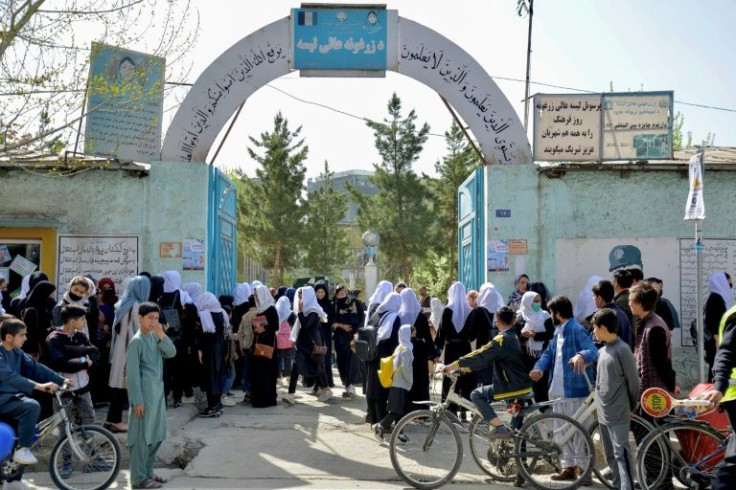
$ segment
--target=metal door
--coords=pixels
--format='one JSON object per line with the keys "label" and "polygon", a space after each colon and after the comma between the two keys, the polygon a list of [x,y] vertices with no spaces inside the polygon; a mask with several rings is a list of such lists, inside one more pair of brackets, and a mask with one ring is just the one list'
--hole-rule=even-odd
{"label": "metal door", "polygon": [[237,200],[235,184],[229,180],[227,176],[215,167],[209,167],[209,188],[208,243],[207,290],[217,295],[231,295],[236,283],[237,220]]}
{"label": "metal door", "polygon": [[458,278],[465,285],[467,290],[478,289],[484,280],[484,248],[485,244],[484,209],[484,168],[479,168],[474,171],[458,189]]}

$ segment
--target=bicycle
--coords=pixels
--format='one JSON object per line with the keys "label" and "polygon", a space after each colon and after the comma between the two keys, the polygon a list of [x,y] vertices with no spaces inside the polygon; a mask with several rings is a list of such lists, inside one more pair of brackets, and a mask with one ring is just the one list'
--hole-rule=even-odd
{"label": "bicycle", "polygon": [[[657,426],[640,443],[636,460],[636,473],[642,490],[654,488],[674,488],[672,476],[687,488],[694,489],[708,487],[716,466],[724,459],[728,438],[704,421],[694,420],[695,416],[714,409],[711,403],[695,399],[675,400],[665,390],[658,388],[650,388],[642,394],[641,405],[648,414],[654,417],[664,417],[665,423]],[[684,407],[679,414],[668,416],[669,412],[676,406]]]}
{"label": "bicycle", "polygon": [[[38,448],[44,440],[51,436],[58,437],[49,456],[49,471],[54,484],[59,488],[65,490],[96,490],[108,488],[116,479],[120,473],[122,462],[122,449],[116,437],[110,432],[102,427],[93,425],[76,425],[65,409],[61,408],[51,416],[37,423],[36,428],[37,438],[32,445],[32,449]],[[14,461],[11,455],[0,463],[0,481],[16,481],[21,479],[26,467]],[[75,396],[65,385],[55,393],[57,406],[63,407],[62,394],[68,393]],[[63,432],[60,432],[59,426],[63,426]]]}
{"label": "bicycle", "polygon": [[[592,470],[593,462],[593,442],[585,429],[571,418],[560,414],[542,413],[532,416],[518,428],[513,427],[526,415],[555,401],[523,406],[517,400],[530,401],[533,395],[518,397],[508,403],[512,411],[512,440],[488,440],[488,426],[473,403],[455,393],[454,388],[460,374],[456,371],[447,375],[452,382],[446,398],[442,403],[423,401],[417,403],[432,405],[430,409],[413,411],[401,418],[392,432],[389,449],[392,464],[398,475],[409,484],[418,489],[433,489],[450,482],[459,470],[463,456],[463,447],[457,426],[462,424],[448,409],[453,403],[471,412],[473,416],[469,430],[471,452],[476,463],[486,473],[498,480],[513,480],[517,473],[537,489],[574,489],[582,485]],[[574,481],[556,481],[551,479],[552,474],[563,470],[559,459],[569,443],[580,443],[583,462],[582,470]],[[484,465],[484,457],[488,457],[489,465]],[[489,449],[481,450],[481,444],[487,445]],[[512,467],[515,474],[507,474]]]}

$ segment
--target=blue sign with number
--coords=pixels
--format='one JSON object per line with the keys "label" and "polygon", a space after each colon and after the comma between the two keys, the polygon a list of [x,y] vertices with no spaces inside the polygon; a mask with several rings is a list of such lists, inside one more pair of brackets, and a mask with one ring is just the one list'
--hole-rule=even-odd
{"label": "blue sign with number", "polygon": [[511,210],[509,209],[496,209],[495,212],[495,216],[498,218],[507,218],[511,217]]}
{"label": "blue sign with number", "polygon": [[317,9],[302,8],[292,9],[293,41],[293,68],[312,70],[385,70],[387,66],[387,11],[383,9],[358,9],[354,8],[332,9]]}

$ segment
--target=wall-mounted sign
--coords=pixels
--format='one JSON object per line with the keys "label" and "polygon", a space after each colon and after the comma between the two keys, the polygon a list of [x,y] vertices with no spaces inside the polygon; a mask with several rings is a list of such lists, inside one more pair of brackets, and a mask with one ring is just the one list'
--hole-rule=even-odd
{"label": "wall-mounted sign", "polygon": [[304,70],[385,70],[389,68],[389,60],[397,56],[389,56],[389,46],[396,48],[396,42],[389,42],[389,35],[397,36],[391,27],[389,11],[377,5],[376,8],[293,8],[291,17],[293,37],[292,69]]}
{"label": "wall-mounted sign", "polygon": [[527,255],[528,252],[527,247],[527,239],[508,239],[508,250],[509,254],[514,255]]}
{"label": "wall-mounted sign", "polygon": [[182,257],[184,270],[204,270],[205,266],[205,244],[204,240],[196,239],[185,239],[183,242],[183,252]]}
{"label": "wall-mounted sign", "polygon": [[539,94],[534,96],[534,161],[596,161],[673,159],[672,138],[673,91],[661,92],[615,93],[576,95],[561,95]]}
{"label": "wall-mounted sign", "polygon": [[[68,284],[73,277],[81,275],[85,276],[90,275],[97,281],[103,277],[108,277],[112,278],[117,288],[121,286],[124,279],[138,275],[139,258],[138,241],[138,236],[59,236],[57,271],[57,290],[61,293],[65,291]],[[123,293],[118,289],[117,294]]]}
{"label": "wall-mounted sign", "polygon": [[509,209],[496,209],[495,212],[495,216],[498,218],[507,218],[511,217],[511,210]]}
{"label": "wall-mounted sign", "polygon": [[160,258],[182,258],[182,242],[161,242],[159,245],[159,252]]}

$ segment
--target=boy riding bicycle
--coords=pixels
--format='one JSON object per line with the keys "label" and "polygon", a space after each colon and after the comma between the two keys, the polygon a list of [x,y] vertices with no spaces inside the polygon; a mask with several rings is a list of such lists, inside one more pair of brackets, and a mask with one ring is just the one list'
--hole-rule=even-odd
{"label": "boy riding bicycle", "polygon": [[23,352],[21,348],[27,338],[27,327],[21,320],[10,319],[2,322],[0,326],[0,337],[2,337],[2,348],[0,348],[0,415],[15,420],[18,424],[18,448],[13,455],[13,460],[22,465],[36,464],[37,460],[30,450],[35,434],[35,426],[40,413],[40,404],[30,396],[34,390],[53,394],[64,384],[70,382]]}
{"label": "boy riding bicycle", "polygon": [[489,434],[490,439],[511,439],[511,431],[501,422],[490,404],[494,401],[522,397],[532,393],[532,383],[524,364],[521,347],[514,326],[516,315],[511,308],[505,306],[498,309],[495,315],[495,322],[499,329],[500,333],[484,346],[462,357],[452,364],[444,368],[445,373],[458,369],[465,371],[475,371],[492,366],[494,375],[493,384],[480,387],[471,392],[470,398],[483,415],[483,419],[495,428]]}

